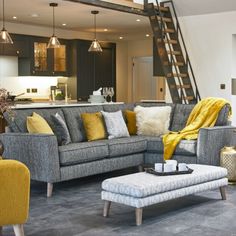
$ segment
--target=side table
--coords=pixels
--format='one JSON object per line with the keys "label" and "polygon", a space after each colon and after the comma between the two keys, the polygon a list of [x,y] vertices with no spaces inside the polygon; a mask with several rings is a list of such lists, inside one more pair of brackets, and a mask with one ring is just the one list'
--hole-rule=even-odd
{"label": "side table", "polygon": [[220,161],[220,165],[223,167],[227,169],[228,173],[227,177],[229,181],[229,183],[234,184],[236,184],[236,148],[234,147],[225,147],[221,150]]}

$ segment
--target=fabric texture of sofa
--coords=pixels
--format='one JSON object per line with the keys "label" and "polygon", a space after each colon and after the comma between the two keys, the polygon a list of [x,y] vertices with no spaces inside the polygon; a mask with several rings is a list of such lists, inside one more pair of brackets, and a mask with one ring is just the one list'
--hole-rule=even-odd
{"label": "fabric texture of sofa", "polygon": [[[147,106],[171,106],[170,125],[169,129],[172,131],[177,131],[183,128],[194,105],[172,104],[144,103],[138,103],[134,104],[116,104],[72,107],[52,108],[16,109],[16,115],[14,120],[4,114],[11,132],[5,133],[0,135],[0,139],[3,143],[5,148],[4,156],[8,158],[18,160],[24,163],[30,170],[32,179],[34,180],[46,182],[52,186],[53,183],[101,173],[144,164],[151,164],[163,161],[163,145],[161,137],[137,136],[133,136],[108,140],[109,139],[87,142],[85,133],[81,117],[81,113],[97,112],[101,111],[112,112],[120,110],[133,110],[136,105]],[[172,158],[179,162],[203,164],[215,165],[219,165],[220,161],[220,149],[227,145],[231,145],[233,141],[233,132],[235,128],[228,124],[229,105],[225,105],[222,109],[217,120],[215,127],[200,129],[198,140],[182,140],[177,147]],[[72,143],[62,146],[58,146],[56,135],[46,134],[27,134],[26,121],[27,116],[31,116],[34,111],[41,115],[46,119],[50,126],[52,126],[51,115],[59,113],[65,121],[68,127]]]}

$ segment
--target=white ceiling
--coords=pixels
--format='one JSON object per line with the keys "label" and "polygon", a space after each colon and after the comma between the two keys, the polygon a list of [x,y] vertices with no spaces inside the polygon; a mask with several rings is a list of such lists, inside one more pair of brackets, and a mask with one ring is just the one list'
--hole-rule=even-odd
{"label": "white ceiling", "polygon": [[[97,8],[92,6],[60,0],[22,0],[18,1],[14,0],[7,0],[5,3],[5,9],[6,21],[35,25],[46,26],[51,26],[52,22],[52,8],[48,6],[50,2],[57,2],[59,6],[55,9],[56,23],[56,27],[78,31],[91,32],[93,31],[93,17],[91,14],[91,10],[99,10],[99,14],[97,17],[97,31],[109,38],[109,35],[123,36],[124,38],[128,38],[135,34],[139,34],[145,39],[145,35],[151,31],[148,18],[142,16],[114,11],[102,8]],[[36,18],[32,17],[31,15],[36,13],[40,16]],[[13,20],[12,16],[17,16],[17,20]],[[66,26],[62,26],[63,22],[67,24]],[[109,31],[104,32],[105,27]],[[0,0],[0,10],[2,8]],[[140,18],[139,22],[135,21]]]}
{"label": "white ceiling", "polygon": [[[151,34],[150,24],[148,18],[132,14],[124,13],[101,8],[97,8],[82,4],[74,3],[62,0],[7,0],[5,3],[5,10],[6,20],[10,22],[15,22],[33,25],[47,26],[51,26],[52,22],[52,8],[48,6],[50,2],[56,2],[60,5],[55,9],[56,17],[56,27],[77,31],[92,32],[93,30],[93,17],[90,12],[96,9],[100,11],[100,13],[97,17],[97,28],[101,35],[108,39],[113,39],[122,36],[126,39],[140,38],[145,38],[145,34]],[[215,13],[236,10],[236,0],[174,0],[177,12],[179,16],[184,16]],[[115,3],[125,3],[130,6],[133,4],[124,0],[103,0]],[[30,15],[37,13],[40,17],[34,18]],[[143,3],[143,0],[134,0],[137,2]],[[2,9],[2,1],[0,1],[0,9]],[[17,16],[17,20],[12,19],[13,16]],[[62,26],[63,22],[67,24],[66,26]],[[136,19],[140,19],[140,22],[137,22]],[[0,20],[2,15],[0,10]],[[105,27],[108,31],[104,32]]]}

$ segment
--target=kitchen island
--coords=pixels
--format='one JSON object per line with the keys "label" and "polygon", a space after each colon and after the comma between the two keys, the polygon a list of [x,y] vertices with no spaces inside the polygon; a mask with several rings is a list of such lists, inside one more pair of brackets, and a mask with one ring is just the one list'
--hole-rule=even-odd
{"label": "kitchen island", "polygon": [[95,103],[83,102],[79,102],[75,100],[72,100],[67,102],[63,101],[47,102],[41,102],[23,103],[15,103],[13,107],[12,105],[12,109],[16,109],[39,108],[47,108],[64,107],[70,107],[83,106],[87,106],[104,105],[109,105],[120,104],[124,104],[124,102],[115,102],[109,103],[111,102],[105,103]]}

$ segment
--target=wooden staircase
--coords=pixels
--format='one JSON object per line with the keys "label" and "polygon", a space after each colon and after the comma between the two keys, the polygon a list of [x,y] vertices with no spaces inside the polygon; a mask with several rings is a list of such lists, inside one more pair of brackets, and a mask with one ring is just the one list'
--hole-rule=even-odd
{"label": "wooden staircase", "polygon": [[159,4],[157,0],[157,7],[152,3],[148,3],[148,1],[145,1],[145,9],[148,14],[153,32],[154,41],[157,51],[156,50],[157,55],[160,59],[163,72],[167,82],[173,103],[177,103],[192,104],[197,103],[201,99],[191,64],[189,58],[183,37],[178,20],[174,6],[172,1],[166,1]]}

